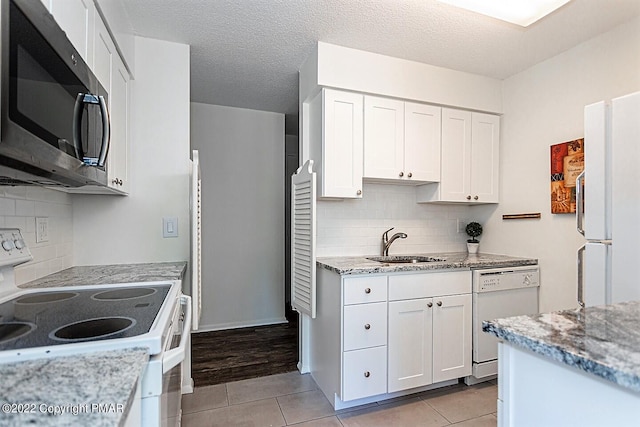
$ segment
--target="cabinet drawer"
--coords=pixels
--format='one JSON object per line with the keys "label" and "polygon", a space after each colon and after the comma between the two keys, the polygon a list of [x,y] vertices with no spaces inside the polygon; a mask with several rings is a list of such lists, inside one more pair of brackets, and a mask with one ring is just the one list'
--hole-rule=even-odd
{"label": "cabinet drawer", "polygon": [[387,346],[381,346],[367,349],[350,351],[343,353],[343,376],[342,393],[341,400],[347,401],[376,395],[386,393],[387,377]]}
{"label": "cabinet drawer", "polygon": [[471,281],[471,271],[451,271],[447,272],[413,274],[389,275],[389,301],[450,295],[471,293],[472,286]]}
{"label": "cabinet drawer", "polygon": [[374,302],[379,302],[386,301],[387,297],[387,276],[369,276],[365,277],[349,277],[343,279],[344,297],[344,305]]}
{"label": "cabinet drawer", "polygon": [[378,303],[344,306],[344,322],[343,327],[344,345],[343,349],[346,351],[371,347],[386,345],[387,339],[387,305],[385,301]]}

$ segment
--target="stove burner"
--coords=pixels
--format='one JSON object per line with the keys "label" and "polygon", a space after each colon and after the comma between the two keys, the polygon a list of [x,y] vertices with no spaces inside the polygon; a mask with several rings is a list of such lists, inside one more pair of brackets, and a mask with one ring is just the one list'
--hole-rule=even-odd
{"label": "stove burner", "polygon": [[67,300],[75,297],[79,294],[75,292],[53,292],[49,293],[39,293],[25,296],[20,298],[15,301],[15,304],[37,304],[55,302]]}
{"label": "stove burner", "polygon": [[35,329],[35,325],[30,323],[20,322],[9,322],[5,323],[0,323],[0,343],[6,342],[22,337],[30,332]]}
{"label": "stove burner", "polygon": [[150,295],[155,293],[156,289],[152,288],[138,287],[133,288],[129,288],[115,289],[98,293],[92,296],[91,298],[97,300],[122,300],[138,298]]}
{"label": "stove burner", "polygon": [[69,324],[52,331],[48,336],[52,339],[62,341],[85,341],[102,339],[123,332],[132,327],[136,324],[136,320],[128,317],[106,317],[102,318],[89,319]]}

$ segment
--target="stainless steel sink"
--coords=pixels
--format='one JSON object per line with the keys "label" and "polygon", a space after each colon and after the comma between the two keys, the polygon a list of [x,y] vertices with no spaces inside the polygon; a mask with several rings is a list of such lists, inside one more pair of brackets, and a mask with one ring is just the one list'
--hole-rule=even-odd
{"label": "stainless steel sink", "polygon": [[424,256],[419,256],[408,255],[404,256],[385,256],[367,257],[368,260],[384,263],[420,263],[435,262],[439,262],[446,261],[443,259]]}

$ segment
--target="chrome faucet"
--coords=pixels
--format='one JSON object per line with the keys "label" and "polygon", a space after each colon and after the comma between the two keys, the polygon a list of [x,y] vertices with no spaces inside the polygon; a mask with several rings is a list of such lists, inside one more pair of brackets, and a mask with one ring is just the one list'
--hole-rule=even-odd
{"label": "chrome faucet", "polygon": [[395,233],[390,239],[388,236],[389,231],[393,230],[395,228],[393,227],[383,233],[382,238],[382,256],[388,256],[388,252],[391,245],[396,239],[400,238],[404,239],[408,237],[406,233]]}

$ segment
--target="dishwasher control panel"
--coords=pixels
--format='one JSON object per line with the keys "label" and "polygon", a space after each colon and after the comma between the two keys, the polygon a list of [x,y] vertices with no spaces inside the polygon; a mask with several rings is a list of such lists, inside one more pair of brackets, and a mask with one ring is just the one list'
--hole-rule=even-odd
{"label": "dishwasher control panel", "polygon": [[538,266],[524,266],[520,267],[506,267],[491,269],[473,270],[473,292],[488,292],[522,288],[539,287],[539,271]]}

